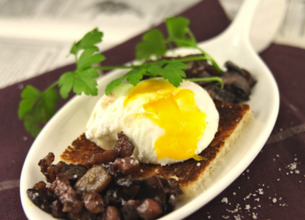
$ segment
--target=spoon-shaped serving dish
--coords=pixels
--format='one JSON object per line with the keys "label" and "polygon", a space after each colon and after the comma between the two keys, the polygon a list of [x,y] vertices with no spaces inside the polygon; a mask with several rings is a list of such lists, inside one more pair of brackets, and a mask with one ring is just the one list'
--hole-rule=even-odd
{"label": "spoon-shaped serving dish", "polygon": [[[237,16],[230,27],[220,35],[199,45],[212,56],[220,65],[229,59],[238,65],[249,70],[258,81],[254,88],[252,94],[248,103],[253,111],[254,118],[242,132],[240,137],[229,152],[225,156],[219,165],[205,182],[203,187],[204,189],[201,194],[191,200],[178,203],[175,211],[161,218],[163,220],[182,219],[189,215],[210,201],[222,191],[242,173],[257,155],[267,140],[273,128],[277,117],[279,106],[279,95],[276,83],[272,75],[266,66],[260,59],[252,48],[249,42],[249,30],[254,11],[258,1],[249,0],[244,3]],[[55,163],[59,162],[59,156],[70,143],[84,132],[86,124],[96,103],[104,92],[106,85],[111,81],[126,73],[126,71],[118,70],[106,75],[100,79],[98,83],[99,95],[95,97],[78,96],[69,101],[49,122],[44,128],[34,142],[25,160],[21,175],[20,184],[20,190],[21,202],[26,215],[31,220],[41,219],[48,220],[54,219],[52,216],[44,212],[34,205],[29,199],[26,192],[27,189],[33,187],[34,184],[44,179],[37,165],[38,161],[50,152],[55,153]],[[185,55],[191,51],[186,49],[177,50],[178,54]]]}

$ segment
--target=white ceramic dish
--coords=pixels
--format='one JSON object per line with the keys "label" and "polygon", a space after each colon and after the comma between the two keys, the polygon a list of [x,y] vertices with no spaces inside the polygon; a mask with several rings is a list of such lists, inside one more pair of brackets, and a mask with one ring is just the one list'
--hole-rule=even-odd
{"label": "white ceramic dish", "polygon": [[[267,140],[273,128],[278,114],[279,104],[279,95],[277,86],[273,77],[269,70],[257,56],[249,44],[248,33],[251,18],[253,14],[254,1],[248,0],[243,6],[241,12],[237,15],[237,19],[230,28],[221,35],[211,40],[200,45],[205,50],[217,60],[217,62],[223,64],[225,61],[230,60],[247,69],[254,75],[258,82],[254,88],[250,101],[248,103],[253,111],[254,118],[243,131],[235,145],[215,171],[205,183],[205,190],[195,198],[190,201],[179,203],[177,209],[171,213],[161,218],[162,220],[181,219],[189,215],[210,201],[222,191],[242,173],[257,155]],[[99,79],[99,95],[95,97],[79,96],[74,98],[61,109],[44,128],[33,144],[26,158],[22,171],[20,185],[20,190],[21,202],[26,215],[31,220],[41,219],[48,220],[55,220],[52,216],[44,212],[35,206],[29,199],[26,193],[27,189],[32,187],[37,182],[44,179],[37,164],[39,160],[52,151],[55,155],[57,163],[59,156],[72,141],[84,132],[86,123],[95,104],[103,92],[108,83],[119,76],[125,73],[124,71],[115,71]],[[188,53],[188,50],[180,50],[176,53],[183,55]]]}

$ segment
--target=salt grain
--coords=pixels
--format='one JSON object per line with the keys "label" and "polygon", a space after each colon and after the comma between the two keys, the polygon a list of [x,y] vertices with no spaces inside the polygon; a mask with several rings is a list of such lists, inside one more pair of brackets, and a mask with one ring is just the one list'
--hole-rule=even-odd
{"label": "salt grain", "polygon": [[297,164],[298,163],[295,162],[291,163],[285,167],[288,168],[290,170],[295,170],[297,168]]}
{"label": "salt grain", "polygon": [[199,167],[201,165],[198,161],[197,166]]}
{"label": "salt grain", "polygon": [[232,214],[237,213],[240,208],[240,206],[238,203],[233,210],[226,209],[226,211]]}
{"label": "salt grain", "polygon": [[257,215],[259,214],[252,212],[252,217],[253,219],[257,219]]}
{"label": "salt grain", "polygon": [[252,194],[252,193],[248,194],[244,199],[245,200],[250,198]]}
{"label": "salt grain", "polygon": [[234,219],[237,220],[241,220],[241,218],[239,214],[238,215],[234,215]]}
{"label": "salt grain", "polygon": [[272,200],[273,203],[276,203],[277,201],[276,197],[275,199],[274,197]]}
{"label": "salt grain", "polygon": [[227,205],[228,201],[228,198],[226,197],[222,197],[224,198],[220,201],[223,203],[226,203]]}

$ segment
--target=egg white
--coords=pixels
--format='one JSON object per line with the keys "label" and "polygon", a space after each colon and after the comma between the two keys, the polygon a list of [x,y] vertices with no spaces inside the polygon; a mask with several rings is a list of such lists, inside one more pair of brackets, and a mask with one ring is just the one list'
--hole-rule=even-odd
{"label": "egg white", "polygon": [[[138,98],[131,104],[124,106],[124,101],[131,90],[133,86],[129,84],[123,84],[118,87],[108,96],[104,95],[97,103],[86,126],[86,137],[102,148],[108,150],[113,148],[117,139],[117,133],[121,131],[128,136],[135,146],[135,149],[132,156],[133,157],[143,163],[148,163],[166,165],[183,161],[169,158],[158,159],[154,149],[154,145],[157,139],[164,134],[164,129],[160,127],[149,119],[141,114],[145,111],[142,106],[148,100],[145,98]],[[201,153],[210,143],[213,139],[218,129],[219,115],[214,103],[208,93],[201,87],[193,82],[183,81],[179,88],[189,89],[195,93],[195,101],[198,108],[206,114],[206,126],[203,137],[198,142],[195,154]]]}

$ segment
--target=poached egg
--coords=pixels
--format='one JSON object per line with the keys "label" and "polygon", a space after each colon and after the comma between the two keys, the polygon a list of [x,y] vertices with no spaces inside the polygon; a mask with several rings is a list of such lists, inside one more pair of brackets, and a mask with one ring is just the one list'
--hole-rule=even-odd
{"label": "poached egg", "polygon": [[114,89],[109,96],[104,95],[97,103],[91,115],[86,127],[86,137],[102,148],[108,150],[113,148],[117,139],[117,133],[123,131],[130,139],[133,143],[135,147],[132,157],[143,163],[148,163],[164,165],[180,162],[192,158],[199,160],[202,158],[198,155],[206,148],[213,139],[218,128],[219,115],[213,101],[207,92],[201,86],[189,81],[183,81],[178,88],[175,87],[166,80],[159,78],[146,80],[141,82],[135,87],[130,84],[122,84]]}

